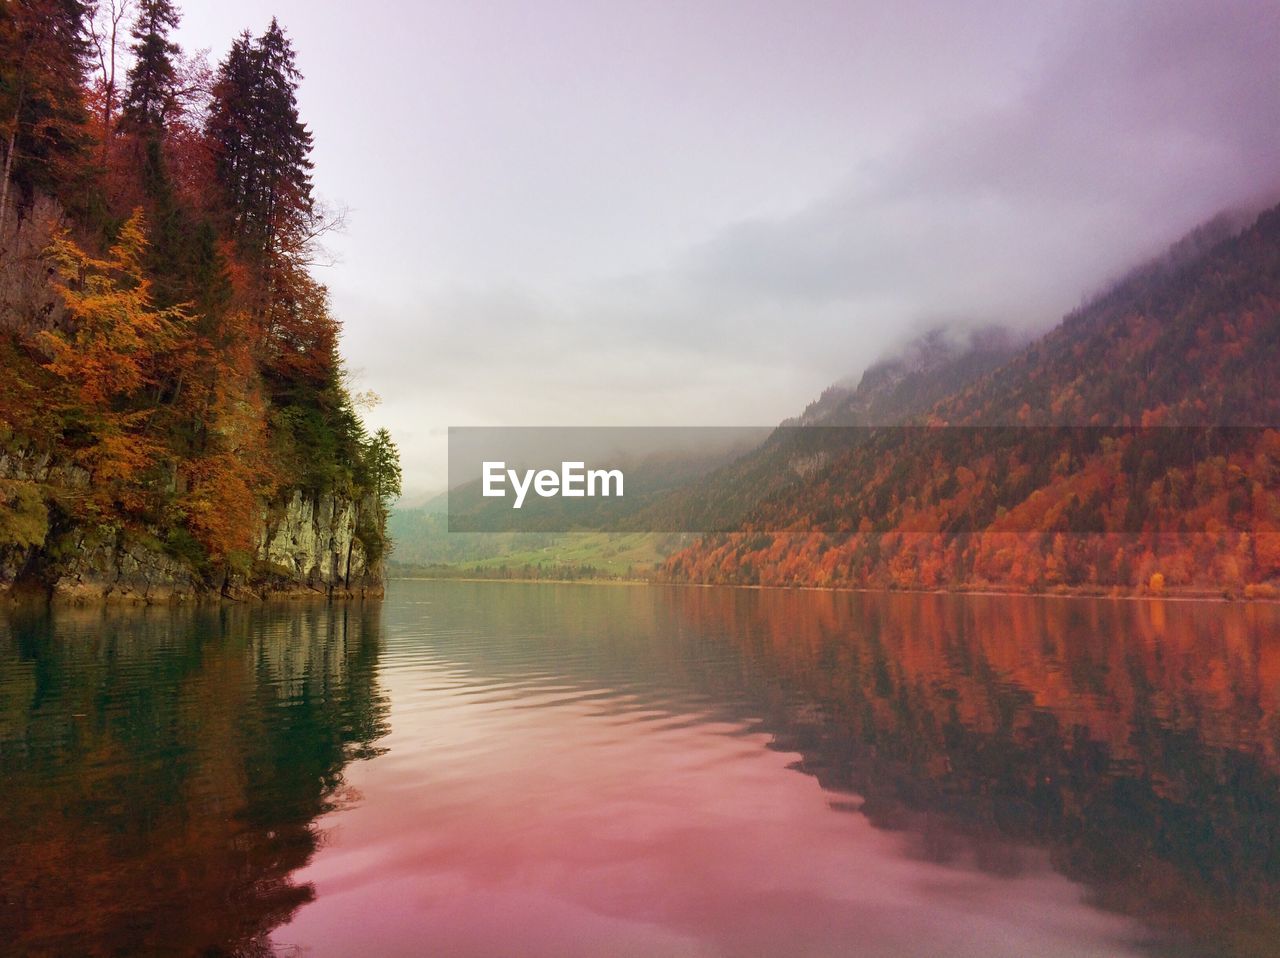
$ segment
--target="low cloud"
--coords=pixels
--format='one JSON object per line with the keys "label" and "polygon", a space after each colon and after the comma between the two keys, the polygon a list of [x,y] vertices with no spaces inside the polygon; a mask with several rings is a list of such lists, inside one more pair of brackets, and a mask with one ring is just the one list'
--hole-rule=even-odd
{"label": "low cloud", "polygon": [[[1038,45],[1016,85],[989,92],[982,107],[941,119],[849,160],[847,173],[789,211],[730,218],[699,241],[674,243],[663,263],[541,284],[529,277],[430,285],[372,304],[335,281],[354,364],[387,401],[374,417],[400,437],[410,486],[427,487],[444,482],[442,425],[529,424],[761,424],[793,415],[829,382],[855,373],[915,332],[942,323],[1045,328],[1088,295],[1223,208],[1261,205],[1280,188],[1280,6],[1261,0],[1181,3],[1149,2],[1046,5]],[[1001,9],[993,7],[986,23],[993,55],[1000,55]],[[886,87],[880,109],[891,109],[895,91]]]}

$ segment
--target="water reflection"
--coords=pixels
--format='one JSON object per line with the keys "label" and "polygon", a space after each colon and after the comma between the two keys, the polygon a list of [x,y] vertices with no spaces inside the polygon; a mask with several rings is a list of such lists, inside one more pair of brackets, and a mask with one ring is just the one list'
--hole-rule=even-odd
{"label": "water reflection", "polygon": [[450,955],[974,955],[1266,955],[1280,952],[1280,606],[500,583],[396,582],[382,606],[62,613],[14,620],[0,635],[0,940],[29,954]]}
{"label": "water reflection", "polygon": [[751,593],[697,590],[678,598],[683,620],[704,633],[736,637],[757,676],[780,677],[805,692],[806,706],[800,713],[775,700],[774,717],[783,745],[803,752],[802,766],[832,790],[858,793],[858,809],[878,826],[908,831],[914,853],[936,862],[961,860],[997,873],[1016,874],[1020,867],[1009,841],[1046,846],[1058,871],[1087,883],[1094,903],[1182,934],[1209,953],[1280,954],[1280,609],[1273,605],[1092,601],[1039,598]]}
{"label": "water reflection", "polygon": [[[395,703],[389,757],[355,771],[367,801],[338,817],[345,847],[328,849],[306,870],[321,896],[275,936],[317,955],[340,955],[370,941],[379,954],[1019,955],[1272,954],[1277,949],[1277,680],[1280,676],[1280,616],[1276,607],[507,584],[398,583],[388,603],[383,677]],[[351,916],[377,911],[377,928],[349,934]]]}
{"label": "water reflection", "polygon": [[342,770],[355,757],[372,755],[385,728],[386,703],[374,681],[380,631],[377,606],[75,611],[12,616],[0,635],[0,936],[6,953],[64,955],[256,955],[270,952],[267,933],[315,895],[312,887],[291,877],[318,848],[315,818],[349,801]]}

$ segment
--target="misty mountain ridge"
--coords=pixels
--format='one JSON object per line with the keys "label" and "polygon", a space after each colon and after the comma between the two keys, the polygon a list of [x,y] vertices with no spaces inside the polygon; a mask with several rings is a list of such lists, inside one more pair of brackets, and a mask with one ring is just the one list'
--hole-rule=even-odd
{"label": "misty mountain ridge", "polygon": [[[885,352],[857,376],[850,376],[831,385],[798,416],[783,421],[782,426],[869,426],[902,424],[909,417],[927,412],[934,404],[1008,361],[1046,333],[994,324],[977,325],[938,324]],[[1136,283],[1156,282],[1201,260],[1218,246],[1251,226],[1264,209],[1236,209],[1223,211],[1189,231],[1159,254],[1104,284],[1099,292],[1083,297],[1081,306],[1067,317],[1088,309],[1121,289]]]}
{"label": "misty mountain ridge", "polygon": [[1011,358],[1029,338],[1001,326],[991,325],[972,329],[958,330],[946,327],[936,327],[911,340],[898,350],[879,359],[867,368],[855,385],[840,382],[829,387],[797,417],[783,421],[782,426],[860,426],[893,425],[912,415],[924,412],[940,399]]}
{"label": "misty mountain ridge", "polygon": [[[776,503],[811,496],[815,481],[830,485],[832,471],[849,452],[874,434],[872,427],[931,422],[992,422],[991,416],[977,418],[956,413],[1005,382],[1027,380],[1026,365],[1043,362],[1043,351],[1082,323],[1089,324],[1141,293],[1154,295],[1238,236],[1245,222],[1240,214],[1222,214],[1187,234],[1159,256],[1131,270],[1041,338],[996,325],[932,328],[875,361],[858,378],[832,384],[798,416],[784,421],[764,443],[703,475],[690,472],[681,480],[670,462],[663,464],[664,481],[631,506],[622,526],[629,529],[736,528],[763,502],[773,503],[772,522],[778,518]],[[397,560],[414,564],[494,558],[512,550],[522,553],[563,540],[563,535],[544,540],[547,533],[447,534],[447,495],[440,494],[411,508],[400,506],[392,515],[391,532],[398,544]],[[1016,423],[1019,407],[996,403],[996,421]],[[1080,347],[1074,339],[1069,355]]]}
{"label": "misty mountain ridge", "polygon": [[[1071,314],[1050,332],[931,403],[928,389],[903,388],[915,375],[927,381],[935,351],[926,346],[899,362],[871,369],[851,395],[831,391],[802,417],[813,423],[867,411],[880,396],[899,396],[886,406],[912,426],[1031,427],[871,429],[865,438],[828,451],[820,464],[761,501],[740,526],[744,534],[710,537],[669,561],[665,572],[674,579],[715,582],[917,588],[1105,589],[1266,591],[1280,581],[1280,430],[1280,310],[1280,207],[1263,212],[1241,233],[1230,216],[1208,223]],[[782,528],[819,534],[773,535]]]}

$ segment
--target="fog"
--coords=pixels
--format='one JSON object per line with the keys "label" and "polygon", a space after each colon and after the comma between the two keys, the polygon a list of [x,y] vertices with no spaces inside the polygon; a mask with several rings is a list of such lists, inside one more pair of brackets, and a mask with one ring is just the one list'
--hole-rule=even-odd
{"label": "fog", "polygon": [[[915,333],[940,324],[1045,328],[1091,293],[1221,209],[1264,203],[1280,184],[1280,5],[1260,0],[951,3],[569,2],[296,3],[275,8],[295,43],[304,75],[299,104],[315,135],[318,193],[351,209],[346,232],[331,243],[339,262],[319,273],[332,290],[356,384],[384,397],[367,420],[390,428],[401,447],[409,492],[444,486],[446,428],[452,425],[761,425],[795,415],[830,382],[856,374]],[[219,57],[239,29],[261,31],[269,14],[246,0],[186,9],[180,41]]]}

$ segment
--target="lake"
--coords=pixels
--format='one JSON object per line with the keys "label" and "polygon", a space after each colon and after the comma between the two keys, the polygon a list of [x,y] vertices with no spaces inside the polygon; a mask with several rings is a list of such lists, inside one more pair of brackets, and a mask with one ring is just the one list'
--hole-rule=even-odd
{"label": "lake", "polygon": [[608,956],[1203,956],[1280,954],[1280,605],[594,585],[393,581],[382,603],[14,611],[0,622],[0,952],[13,955]]}

